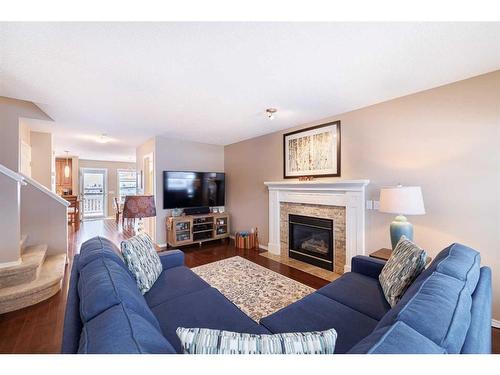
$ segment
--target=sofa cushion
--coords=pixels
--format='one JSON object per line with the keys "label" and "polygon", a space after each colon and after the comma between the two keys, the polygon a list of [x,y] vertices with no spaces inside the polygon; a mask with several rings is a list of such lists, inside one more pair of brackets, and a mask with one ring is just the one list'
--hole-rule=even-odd
{"label": "sofa cushion", "polygon": [[370,334],[377,324],[377,320],[374,319],[338,302],[318,293],[313,293],[265,318],[260,320],[260,324],[264,326],[273,333],[299,332],[316,331],[322,331],[333,328],[338,332],[338,336],[336,344],[335,353],[345,353],[359,341]]}
{"label": "sofa cushion", "polygon": [[140,354],[147,353],[151,354],[164,353],[175,353],[174,349],[166,339],[162,336],[161,332],[157,329],[141,316],[128,309],[121,304],[119,304],[110,308],[85,324],[82,330],[78,352],[80,354],[91,354],[95,353],[104,354]]}
{"label": "sofa cushion", "polygon": [[[479,253],[463,245],[455,243],[442,250],[434,259],[432,263],[421,273],[405,293],[397,305],[388,312],[380,321],[378,327],[392,325],[401,310],[419,290],[423,283],[436,271],[439,266],[443,264],[442,271],[451,271],[453,268],[454,274],[448,274],[454,277],[462,274],[462,280],[467,279],[467,286],[469,290],[477,283],[474,276],[475,272],[473,270],[476,266],[479,271],[479,264],[480,260]],[[455,263],[455,267],[445,266],[447,262]],[[461,259],[463,263],[456,262],[457,256]]]}
{"label": "sofa cushion", "polygon": [[114,243],[107,239],[102,237],[96,236],[84,242],[81,247],[78,261],[77,266],[79,271],[89,263],[98,258],[104,257],[113,261],[119,265],[123,268],[133,277],[132,273],[128,269],[122,257],[119,249]]}
{"label": "sofa cushion", "polygon": [[397,321],[401,321],[442,347],[449,353],[460,353],[470,324],[472,299],[464,282],[455,278],[435,271],[430,277],[423,282],[419,290],[407,304],[402,308],[397,317]]}
{"label": "sofa cushion", "polygon": [[82,321],[86,322],[113,306],[122,303],[129,309],[140,315],[152,324],[159,329],[159,325],[157,321],[137,287],[137,285],[128,272],[114,261],[104,257],[97,257],[80,270],[78,282],[78,291],[80,299],[80,313]]}
{"label": "sofa cushion", "polygon": [[446,354],[445,349],[437,345],[432,341],[402,322],[398,321],[391,326],[381,328],[376,330],[353,347],[348,353],[351,354],[397,354],[401,353],[410,354]]}
{"label": "sofa cushion", "polygon": [[337,335],[335,329],[319,332],[284,333],[282,334],[253,334],[201,328],[187,328],[179,327],[176,332],[181,342],[183,352],[189,354],[333,354],[334,352]]}
{"label": "sofa cushion", "polygon": [[368,316],[379,321],[391,308],[386,300],[378,279],[353,272],[349,272],[333,282],[321,288],[316,292],[343,304]]}
{"label": "sofa cushion", "polygon": [[402,236],[393,252],[383,268],[379,276],[379,280],[387,300],[393,308],[411,284],[424,269],[427,256],[425,251],[403,236]]}
{"label": "sofa cushion", "polygon": [[151,308],[171,299],[197,291],[205,288],[209,288],[211,286],[188,268],[184,266],[180,266],[164,270],[150,290],[144,295],[144,297],[147,303]]}
{"label": "sofa cushion", "polygon": [[141,233],[127,240],[121,242],[121,248],[122,254],[128,267],[134,276],[140,291],[143,295],[151,288],[163,270],[162,264],[151,239],[147,233]]}
{"label": "sofa cushion", "polygon": [[152,308],[153,313],[156,315],[164,335],[178,353],[181,353],[181,344],[176,334],[177,327],[198,328],[207,328],[255,334],[270,333],[267,329],[259,325],[240,310],[217,290],[211,287],[202,289],[192,293],[174,298]]}
{"label": "sofa cushion", "polygon": [[447,251],[447,256],[441,261],[436,264],[436,271],[456,278],[465,282],[470,294],[474,292],[479,279],[480,269],[480,253],[466,246],[455,243],[450,246]]}

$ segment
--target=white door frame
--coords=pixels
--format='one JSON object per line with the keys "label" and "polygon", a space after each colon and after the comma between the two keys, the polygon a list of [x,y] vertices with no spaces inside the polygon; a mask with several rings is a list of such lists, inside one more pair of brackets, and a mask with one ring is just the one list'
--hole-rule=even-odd
{"label": "white door frame", "polygon": [[[107,217],[108,209],[108,170],[109,169],[105,168],[79,167],[79,174],[80,196],[82,200],[82,204],[83,206],[83,200],[84,196],[83,192],[84,188],[83,183],[83,176],[85,172],[94,171],[99,172],[103,172],[104,178],[103,183],[104,187],[103,192],[103,216],[88,218],[85,219],[103,219]],[[81,205],[81,211],[82,221],[84,218],[84,211]]]}
{"label": "white door frame", "polygon": [[[156,189],[156,177],[155,179],[156,174],[155,169],[156,166],[154,158],[154,151],[147,154],[143,156],[141,171],[143,171],[142,182],[142,187],[138,187],[138,189],[141,188],[142,194],[146,194],[146,178],[148,178],[149,180],[149,176],[146,177],[146,172],[150,172],[145,170],[144,166],[147,158],[149,161],[148,170],[150,166],[152,170],[152,176],[151,183],[152,185],[150,191],[155,198],[155,204],[157,204]],[[151,224],[149,229],[149,233],[154,241],[156,242],[156,235],[157,229],[156,231],[157,218],[156,217],[148,219],[150,225]]]}
{"label": "white door frame", "polygon": [[156,187],[155,170],[154,151],[143,156],[143,159],[142,166],[141,170],[143,170],[142,183],[142,191],[145,195],[146,174],[146,170],[145,172],[144,166],[146,159],[149,159],[151,164],[152,164],[152,170],[153,174],[151,184],[152,182],[152,196],[153,194],[156,198]]}

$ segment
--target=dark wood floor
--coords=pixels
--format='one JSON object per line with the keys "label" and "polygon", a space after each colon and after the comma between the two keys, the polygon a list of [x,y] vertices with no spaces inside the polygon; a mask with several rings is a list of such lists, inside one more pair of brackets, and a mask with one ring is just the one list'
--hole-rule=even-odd
{"label": "dark wood floor", "polygon": [[[106,237],[118,244],[122,240],[130,237],[134,234],[132,230],[124,230],[112,220],[83,222],[80,228],[76,233],[70,226],[69,235],[69,263],[61,292],[51,298],[36,305],[17,311],[0,315],[0,353],[59,353],[61,343],[64,315],[69,279],[69,271],[72,265],[73,254],[77,253],[82,243],[92,237],[98,235]],[[254,250],[244,250],[236,249],[231,241],[217,242],[207,243],[200,247],[196,245],[182,248],[185,253],[187,266],[193,267],[238,255],[274,271],[317,289],[327,284],[328,281],[261,256]],[[500,329],[493,329],[493,353],[500,353]]]}

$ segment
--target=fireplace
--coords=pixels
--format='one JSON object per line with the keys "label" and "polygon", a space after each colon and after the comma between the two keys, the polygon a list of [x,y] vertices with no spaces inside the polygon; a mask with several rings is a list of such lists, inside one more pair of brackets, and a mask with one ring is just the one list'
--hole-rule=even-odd
{"label": "fireplace", "polygon": [[289,246],[288,253],[289,257],[332,271],[334,270],[334,253],[333,220],[313,217],[289,214],[288,218],[289,230]]}

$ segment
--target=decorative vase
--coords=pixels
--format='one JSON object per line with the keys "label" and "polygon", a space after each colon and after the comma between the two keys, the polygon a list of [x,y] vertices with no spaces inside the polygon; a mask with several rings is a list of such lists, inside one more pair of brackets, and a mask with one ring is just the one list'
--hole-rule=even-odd
{"label": "decorative vase", "polygon": [[392,248],[394,250],[401,237],[401,236],[405,235],[404,236],[411,241],[413,241],[413,225],[408,221],[406,217],[402,215],[397,215],[390,226],[390,232]]}

